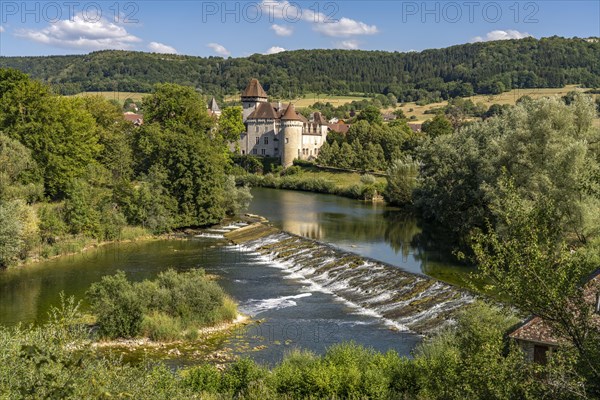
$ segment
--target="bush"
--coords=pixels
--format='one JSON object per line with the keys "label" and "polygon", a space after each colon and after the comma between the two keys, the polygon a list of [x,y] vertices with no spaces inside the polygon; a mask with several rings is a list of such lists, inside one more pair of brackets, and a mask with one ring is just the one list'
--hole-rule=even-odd
{"label": "bush", "polygon": [[302,173],[302,168],[299,166],[293,165],[281,171],[280,175],[282,176],[286,176],[299,175]]}
{"label": "bush", "polygon": [[204,364],[199,366],[188,369],[181,372],[183,386],[190,388],[196,392],[200,392],[218,394],[221,387],[221,373],[214,365]]}
{"label": "bush", "polygon": [[118,337],[136,337],[140,332],[144,311],[144,307],[134,290],[133,285],[128,281],[124,272],[119,271],[115,276],[104,276],[100,282],[92,284],[87,293],[93,313],[97,318],[97,322],[102,336],[113,338]]}
{"label": "bush", "polygon": [[101,335],[109,337],[134,337],[142,333],[148,334],[152,339],[161,340],[174,339],[183,334],[184,329],[195,329],[199,326],[233,320],[237,314],[236,304],[227,297],[217,283],[208,279],[203,270],[191,270],[180,274],[171,269],[159,274],[154,281],[145,280],[134,284],[130,283],[123,272],[119,272],[115,275],[103,277],[101,281],[93,284],[88,292],[88,296],[93,312],[97,317]]}
{"label": "bush", "polygon": [[140,333],[144,336],[156,341],[168,341],[177,339],[180,335],[182,328],[178,319],[173,318],[163,313],[154,311],[149,314],[144,316],[140,329]]}

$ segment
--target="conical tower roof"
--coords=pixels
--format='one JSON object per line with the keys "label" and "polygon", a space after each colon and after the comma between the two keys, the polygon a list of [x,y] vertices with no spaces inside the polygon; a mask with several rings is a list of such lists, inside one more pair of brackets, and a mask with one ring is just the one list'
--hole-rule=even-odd
{"label": "conical tower roof", "polygon": [[209,109],[213,112],[219,112],[221,111],[220,108],[217,103],[216,99],[213,97],[210,102],[209,105]]}
{"label": "conical tower roof", "polygon": [[259,82],[258,79],[251,79],[246,88],[242,93],[242,97],[252,97],[267,98],[268,96]]}
{"label": "conical tower roof", "polygon": [[301,121],[302,123],[302,120],[298,115],[295,110],[294,104],[290,103],[287,108],[285,112],[281,118],[282,120],[297,121]]}

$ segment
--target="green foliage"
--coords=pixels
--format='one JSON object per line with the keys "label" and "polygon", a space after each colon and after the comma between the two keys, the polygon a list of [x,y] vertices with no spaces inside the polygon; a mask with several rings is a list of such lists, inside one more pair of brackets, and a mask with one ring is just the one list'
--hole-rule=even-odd
{"label": "green foliage", "polygon": [[4,134],[0,132],[0,200],[11,200],[21,198],[31,202],[37,200],[42,197],[43,189],[37,165],[33,159],[30,150],[17,141],[8,137]]}
{"label": "green foliage", "polygon": [[246,131],[242,116],[242,107],[238,106],[233,107],[227,107],[223,109],[217,124],[220,135],[229,142],[237,142],[240,138],[240,134]]}
{"label": "green foliage", "polygon": [[502,179],[505,175],[513,181],[520,198],[528,202],[534,202],[541,198],[546,197],[553,201],[559,211],[557,217],[561,224],[563,234],[584,244],[591,237],[595,237],[599,226],[597,210],[600,198],[595,177],[598,170],[598,147],[594,144],[599,132],[592,127],[593,104],[589,98],[580,95],[568,106],[558,99],[544,99],[523,102],[514,107],[512,111],[487,120],[469,125],[451,135],[441,135],[423,145],[420,152],[421,167],[418,187],[415,193],[415,202],[425,217],[452,231],[454,238],[464,239],[473,228],[485,229],[484,221],[489,220],[493,227],[502,210],[502,199],[505,193],[502,187]]}
{"label": "green foliage", "polygon": [[238,215],[249,208],[249,206],[252,199],[252,195],[250,192],[250,187],[246,185],[237,187],[235,177],[230,174],[227,178],[225,185],[225,192],[229,194],[225,198],[225,204],[226,214],[232,216]]}
{"label": "green foliage", "polygon": [[2,57],[0,67],[13,67],[29,73],[35,78],[54,84],[64,94],[73,94],[85,91],[114,91],[117,79],[120,91],[151,93],[156,83],[171,82],[195,88],[202,88],[203,92],[215,95],[239,93],[257,73],[271,96],[281,97],[296,96],[311,93],[348,94],[359,93],[385,94],[374,99],[382,105],[390,103],[389,94],[404,102],[423,100],[427,102],[461,96],[469,96],[472,92],[493,94],[516,88],[562,87],[568,84],[581,84],[588,87],[600,87],[598,63],[600,44],[574,38],[549,37],[540,39],[529,38],[518,40],[466,44],[449,48],[406,53],[373,51],[313,50],[290,51],[274,55],[260,55],[231,59],[216,57],[205,58],[176,55],[152,54],[127,51],[102,51],[84,55],[45,57]]}
{"label": "green foliage", "polygon": [[400,206],[409,206],[413,204],[413,192],[416,186],[418,174],[418,164],[410,158],[404,160],[399,159],[394,161],[388,169],[386,178],[387,180],[387,184],[384,196],[388,203]]}
{"label": "green foliage", "polygon": [[365,121],[370,124],[383,124],[383,119],[381,113],[377,107],[373,106],[368,106],[360,112],[356,119],[358,121]]}
{"label": "green foliage", "polygon": [[155,85],[154,92],[151,96],[146,96],[143,103],[145,122],[160,124],[162,127],[176,130],[183,126],[188,127],[194,132],[198,134],[207,132],[211,128],[213,124],[208,115],[202,98],[191,88],[169,83]]}
{"label": "green foliage", "polygon": [[425,121],[422,125],[422,131],[427,134],[431,138],[435,138],[439,136],[452,134],[454,130],[451,122],[442,114],[438,113],[433,119]]}
{"label": "green foliage", "polygon": [[[585,292],[580,289],[580,285],[591,272],[597,268],[596,260],[588,258],[588,250],[570,251],[564,240],[559,216],[561,211],[552,200],[541,198],[531,207],[520,196],[510,180],[505,185],[506,196],[502,199],[499,229],[490,229],[488,234],[480,233],[474,236],[474,251],[479,268],[480,277],[490,283],[490,289],[510,298],[512,303],[522,310],[540,317],[550,326],[555,334],[567,340],[569,346],[578,352],[579,371],[592,382],[598,382],[600,378],[600,365],[597,358],[597,343],[593,344],[600,336],[600,332],[592,321],[594,311],[592,304],[585,300]],[[595,391],[600,390],[596,384]]]}
{"label": "green foliage", "polygon": [[128,281],[124,272],[120,271],[116,275],[103,277],[101,281],[93,284],[87,292],[88,299],[92,310],[97,319],[97,323],[100,329],[100,335],[108,337],[134,337],[139,334],[144,316],[145,307],[135,291],[133,285]]}
{"label": "green foliage", "polygon": [[19,220],[17,211],[18,209],[18,202],[8,202],[2,201],[0,204],[0,268],[4,268],[17,262],[23,246],[23,241],[21,237],[22,229],[21,221]]}
{"label": "green foliage", "polygon": [[234,319],[237,313],[235,305],[226,296],[218,284],[208,279],[203,270],[194,270],[178,273],[171,269],[159,274],[154,281],[145,280],[138,283],[130,283],[122,271],[113,276],[106,276],[99,282],[93,284],[88,291],[88,298],[100,329],[101,335],[109,337],[134,337],[143,333],[154,339],[173,339],[181,336],[182,330]]}

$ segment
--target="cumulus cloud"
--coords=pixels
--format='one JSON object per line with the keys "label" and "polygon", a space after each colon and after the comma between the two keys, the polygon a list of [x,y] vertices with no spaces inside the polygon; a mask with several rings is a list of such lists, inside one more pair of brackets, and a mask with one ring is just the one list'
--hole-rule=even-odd
{"label": "cumulus cloud", "polygon": [[206,46],[210,48],[214,51],[214,52],[221,56],[226,57],[231,55],[231,52],[228,50],[223,46],[217,43],[210,43]]}
{"label": "cumulus cloud", "polygon": [[120,26],[103,19],[97,21],[93,21],[86,20],[80,16],[76,16],[71,20],[62,20],[40,30],[26,29],[16,30],[15,35],[20,37],[40,43],[58,47],[95,50],[110,49],[129,49],[136,43],[141,42],[141,39],[127,32],[127,30]]}
{"label": "cumulus cloud", "polygon": [[162,43],[156,42],[150,42],[148,46],[148,47],[151,51],[156,53],[171,54],[176,54],[178,53],[176,49],[175,48]]}
{"label": "cumulus cloud", "polygon": [[286,49],[278,46],[272,46],[264,53],[268,55],[272,54],[275,54],[286,51]]}
{"label": "cumulus cloud", "polygon": [[298,6],[298,3],[294,2],[271,0],[263,0],[261,7],[264,12],[268,13],[269,18],[290,21],[303,21],[312,24],[314,30],[321,34],[332,37],[348,37],[358,35],[370,35],[378,33],[378,28],[374,25],[369,25],[363,22],[344,17],[339,18],[335,15],[328,15],[308,9],[304,9]]}
{"label": "cumulus cloud", "polygon": [[356,40],[343,40],[345,41],[338,42],[337,45],[339,48],[351,50],[355,50],[359,48],[359,42]]}
{"label": "cumulus cloud", "polygon": [[521,39],[533,36],[528,33],[524,32],[520,32],[516,30],[496,30],[486,33],[485,37],[477,36],[471,39],[471,42],[481,42],[502,40],[517,39]]}
{"label": "cumulus cloud", "polygon": [[378,28],[374,25],[368,25],[364,23],[347,18],[342,18],[336,22],[323,22],[314,25],[314,30],[322,34],[332,37],[349,37],[359,35],[372,35],[378,33]]}
{"label": "cumulus cloud", "polygon": [[288,36],[292,35],[293,31],[291,28],[276,24],[272,24],[271,28],[275,33],[276,35],[281,36]]}

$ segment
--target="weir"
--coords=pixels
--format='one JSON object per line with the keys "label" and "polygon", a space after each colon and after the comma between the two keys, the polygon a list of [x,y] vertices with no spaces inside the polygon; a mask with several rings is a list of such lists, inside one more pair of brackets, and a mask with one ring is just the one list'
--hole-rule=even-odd
{"label": "weir", "polygon": [[388,325],[399,330],[407,330],[422,334],[434,331],[453,322],[455,314],[463,307],[473,301],[474,297],[463,290],[432,278],[407,272],[395,266],[349,253],[320,242],[285,232],[273,227],[262,221],[225,233],[224,237],[232,242],[239,251],[250,252],[258,254],[271,264],[280,268],[292,278],[298,279],[315,290],[328,292],[360,311],[380,318]]}

